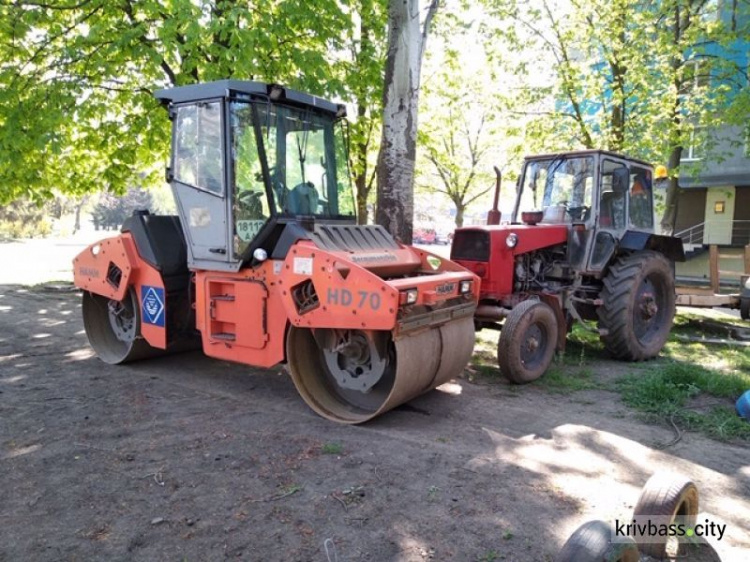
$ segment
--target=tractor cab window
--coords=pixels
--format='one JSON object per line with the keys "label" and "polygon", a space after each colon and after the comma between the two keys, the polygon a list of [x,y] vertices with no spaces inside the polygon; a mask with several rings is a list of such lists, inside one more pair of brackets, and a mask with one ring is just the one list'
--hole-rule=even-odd
{"label": "tractor cab window", "polygon": [[629,173],[627,168],[624,164],[605,159],[602,163],[601,189],[599,205],[599,225],[603,228],[615,230],[624,230],[626,226],[626,200],[628,192]]}
{"label": "tractor cab window", "polygon": [[173,166],[174,178],[181,183],[209,191],[216,194],[222,194],[223,178],[221,122],[221,102],[195,104],[178,107],[176,111],[174,159]]}
{"label": "tractor cab window", "polygon": [[636,228],[649,229],[653,229],[653,212],[652,203],[653,199],[652,192],[652,175],[649,169],[636,166],[632,166],[630,172],[629,205],[630,224]]}
{"label": "tractor cab window", "polygon": [[568,223],[588,220],[591,216],[594,164],[592,156],[528,161],[524,171],[524,178],[519,198],[517,217],[523,211],[543,211],[543,223]]}
{"label": "tractor cab window", "polygon": [[258,122],[271,182],[271,193],[275,211],[280,214],[293,215],[310,215],[325,219],[350,219],[354,217],[354,200],[348,173],[346,149],[341,122],[337,122],[332,116],[319,113],[309,109],[298,109],[282,106],[257,104]]}

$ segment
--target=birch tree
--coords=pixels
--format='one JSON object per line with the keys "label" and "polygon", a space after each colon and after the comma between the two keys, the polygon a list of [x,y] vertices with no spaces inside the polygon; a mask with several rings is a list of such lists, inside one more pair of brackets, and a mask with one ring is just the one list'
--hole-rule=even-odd
{"label": "birch tree", "polygon": [[377,202],[376,221],[402,242],[411,243],[412,238],[414,173],[415,169],[421,66],[432,20],[438,8],[439,0],[430,0],[423,16],[419,0],[389,0],[388,11],[388,32],[383,99],[383,118],[381,144],[377,167]]}

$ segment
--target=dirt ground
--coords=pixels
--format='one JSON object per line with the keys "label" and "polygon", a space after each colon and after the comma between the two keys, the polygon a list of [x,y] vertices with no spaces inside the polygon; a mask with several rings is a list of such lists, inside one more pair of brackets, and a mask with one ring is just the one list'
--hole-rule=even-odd
{"label": "dirt ground", "polygon": [[[0,561],[176,560],[353,561],[549,561],[577,526],[591,519],[628,519],[643,484],[654,471],[673,470],[693,478],[701,491],[701,511],[728,524],[726,536],[714,545],[725,562],[750,560],[750,452],[745,444],[724,444],[691,432],[665,451],[657,448],[673,439],[670,428],[647,425],[613,393],[594,389],[560,396],[535,385],[514,390],[505,385],[475,385],[462,377],[364,426],[348,427],[327,422],[308,409],[281,368],[267,371],[211,360],[194,351],[119,367],[107,366],[91,354],[80,319],[80,295],[5,284],[0,288]],[[607,377],[627,372],[627,365],[603,360],[595,368]]]}

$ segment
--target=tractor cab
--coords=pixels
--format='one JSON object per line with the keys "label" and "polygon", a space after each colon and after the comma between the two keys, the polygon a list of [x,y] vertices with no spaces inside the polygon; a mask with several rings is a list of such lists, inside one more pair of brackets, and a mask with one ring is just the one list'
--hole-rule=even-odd
{"label": "tractor cab", "polygon": [[218,82],[180,87],[157,92],[156,97],[168,107],[173,126],[172,155],[167,175],[172,187],[187,241],[189,267],[202,269],[236,271],[255,257],[272,252],[286,224],[311,226],[316,223],[355,223],[355,207],[348,171],[343,126],[346,107],[276,85],[242,81],[226,80]]}
{"label": "tractor cab", "polygon": [[519,182],[512,222],[528,225],[566,225],[568,232],[568,260],[577,270],[594,275],[601,273],[628,232],[632,232],[631,236],[641,236],[637,233],[654,233],[653,170],[647,163],[602,151],[577,152],[526,157]]}

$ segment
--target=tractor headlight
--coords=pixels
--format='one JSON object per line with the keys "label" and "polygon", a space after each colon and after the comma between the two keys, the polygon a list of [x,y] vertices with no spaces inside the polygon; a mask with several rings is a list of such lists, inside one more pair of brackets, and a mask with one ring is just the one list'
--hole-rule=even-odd
{"label": "tractor headlight", "polygon": [[518,237],[516,233],[510,233],[506,238],[506,246],[511,249],[516,247],[518,242]]}
{"label": "tractor headlight", "polygon": [[400,305],[407,305],[416,304],[418,297],[418,289],[408,289],[400,292]]}
{"label": "tractor headlight", "polygon": [[267,252],[262,248],[256,248],[253,253],[253,257],[257,262],[261,262],[265,261],[268,257]]}
{"label": "tractor headlight", "polygon": [[470,280],[464,280],[459,282],[459,294],[465,294],[471,292],[472,286],[472,281]]}

